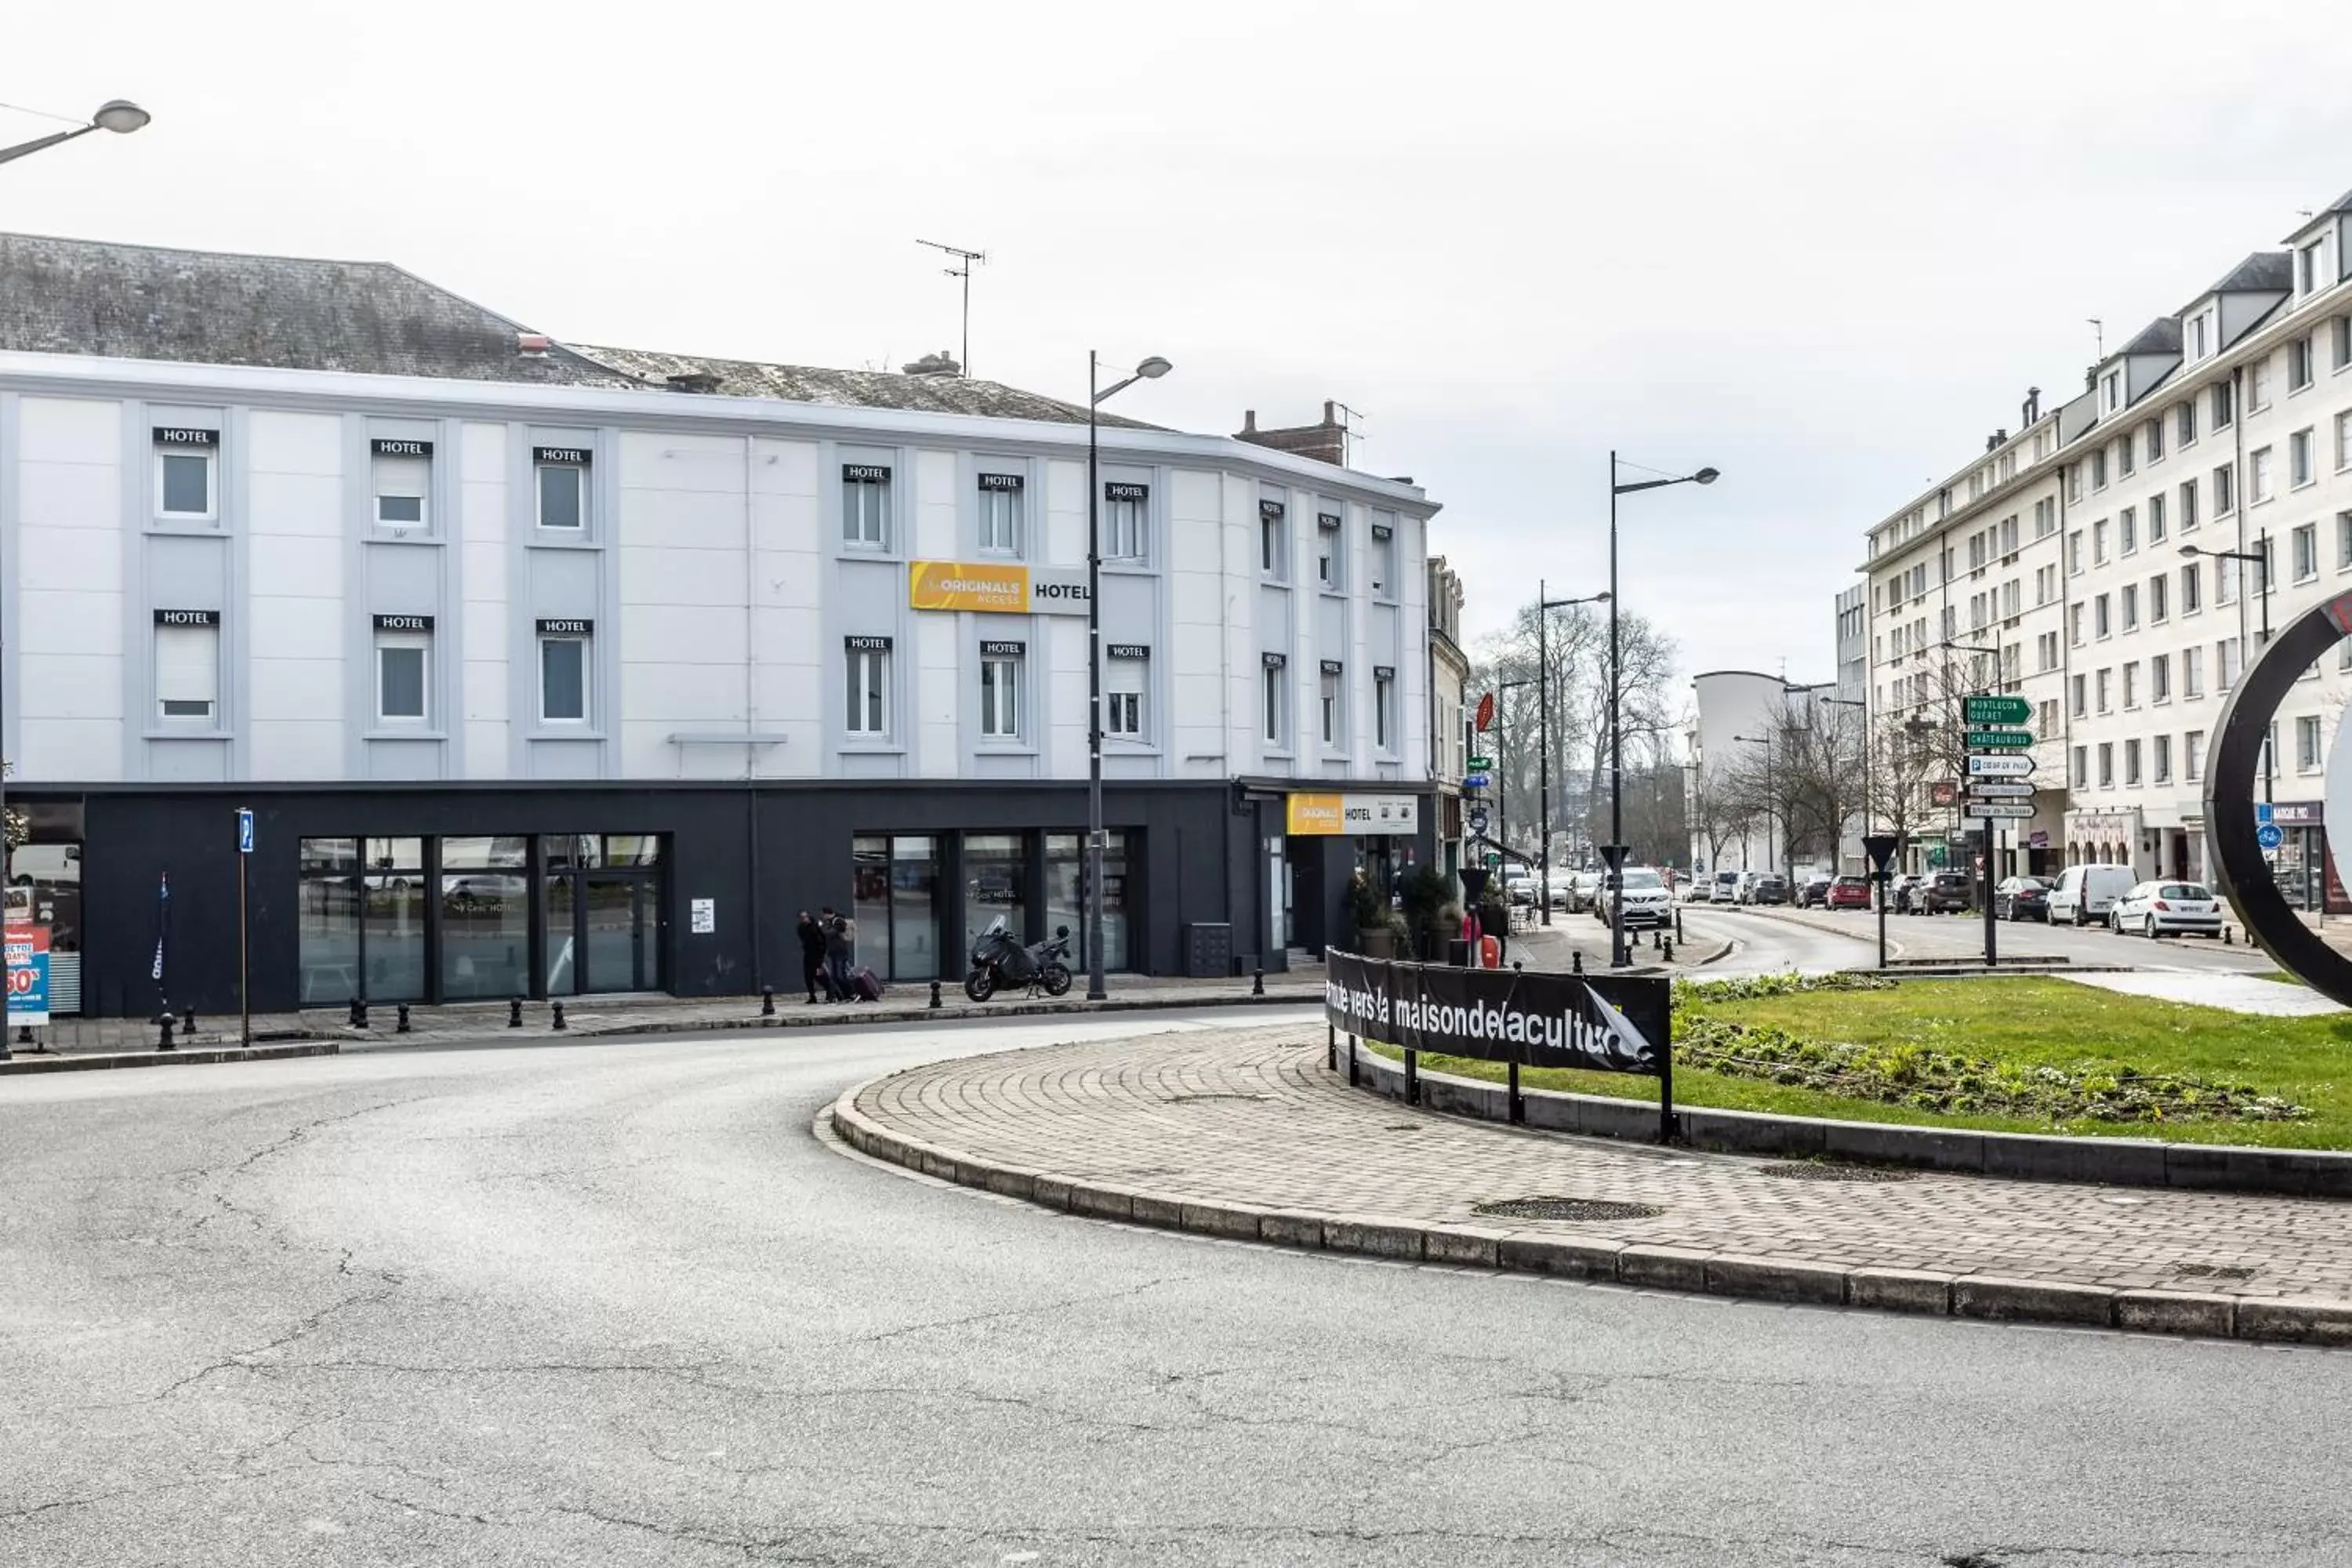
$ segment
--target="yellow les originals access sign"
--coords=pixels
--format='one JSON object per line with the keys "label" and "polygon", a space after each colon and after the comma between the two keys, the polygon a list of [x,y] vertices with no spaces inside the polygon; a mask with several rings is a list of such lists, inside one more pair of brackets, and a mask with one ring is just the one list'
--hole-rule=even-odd
{"label": "yellow les originals access sign", "polygon": [[1084,569],[1032,568],[1021,563],[916,561],[908,564],[909,605],[914,610],[1010,614],[1087,614],[1088,600]]}

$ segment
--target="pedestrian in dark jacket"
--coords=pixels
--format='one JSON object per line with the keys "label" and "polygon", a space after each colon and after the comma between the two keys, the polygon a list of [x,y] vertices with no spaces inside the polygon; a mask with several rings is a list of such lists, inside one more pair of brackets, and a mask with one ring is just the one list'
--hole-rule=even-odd
{"label": "pedestrian in dark jacket", "polygon": [[824,991],[829,1001],[834,997],[834,988],[826,965],[826,934],[824,929],[806,910],[800,911],[796,931],[803,956],[804,982],[807,991],[807,1005],[815,1005],[820,985]]}

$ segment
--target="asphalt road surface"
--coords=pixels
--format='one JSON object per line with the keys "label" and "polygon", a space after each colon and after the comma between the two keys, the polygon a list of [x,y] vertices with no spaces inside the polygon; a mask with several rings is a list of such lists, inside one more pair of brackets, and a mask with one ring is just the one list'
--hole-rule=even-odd
{"label": "asphalt road surface", "polygon": [[2352,1497],[2340,1483],[2352,1354],[1795,1310],[1305,1255],[1105,1225],[919,1182],[826,1148],[810,1126],[840,1088],[892,1066],[960,1051],[1230,1021],[1206,1015],[445,1051],[0,1079],[0,1562],[41,1568],[245,1564],[2340,1564],[2352,1560]]}
{"label": "asphalt road surface", "polygon": [[[1741,947],[1719,964],[1727,973],[1872,966],[1876,963],[1876,913],[1859,910],[1808,911],[1796,917],[1774,909],[1685,907],[1685,928],[1694,934],[1733,936]],[[2063,956],[2072,963],[2241,973],[2276,972],[2278,963],[2259,950],[2203,938],[2168,937],[2155,940],[2114,934],[2100,927],[2052,926],[2037,921],[1999,922],[1995,945],[2000,955]],[[1889,915],[1886,931],[1897,955],[1912,958],[1978,959],[1984,950],[1981,917]]]}

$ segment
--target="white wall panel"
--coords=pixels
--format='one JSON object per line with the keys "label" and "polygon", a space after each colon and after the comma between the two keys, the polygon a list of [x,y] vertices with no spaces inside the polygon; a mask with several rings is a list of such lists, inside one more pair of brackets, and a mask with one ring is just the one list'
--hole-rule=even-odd
{"label": "white wall panel", "polygon": [[[732,549],[692,549],[627,545],[619,550],[620,595],[624,605],[732,607],[740,613],[744,604],[744,557],[739,530],[738,539]],[[704,614],[702,620],[714,626],[724,617]]]}
{"label": "white wall panel", "polygon": [[[251,660],[248,672],[251,710],[257,719],[340,719],[345,707],[343,668],[341,660],[261,658]],[[362,726],[373,725],[373,710],[358,716]],[[368,690],[374,692],[372,678]]]}
{"label": "white wall panel", "polygon": [[[247,617],[247,646],[251,658],[294,658],[317,659],[339,668],[344,660],[344,620],[340,599],[282,597],[256,598]],[[299,715],[257,713],[257,717],[295,717]]]}
{"label": "white wall panel", "polygon": [[345,534],[343,485],[341,477],[253,472],[247,478],[247,510],[248,531],[255,535],[310,535],[341,539]]}
{"label": "white wall panel", "polygon": [[[247,554],[247,578],[250,592],[257,598],[304,598],[339,604],[344,597],[344,542],[338,538],[290,535],[254,543]],[[340,654],[341,648],[317,650]]]}
{"label": "white wall panel", "polygon": [[[121,780],[123,765],[122,728],[119,720],[41,718],[26,713],[18,716],[18,733],[25,754],[16,783],[103,783]],[[115,675],[115,686],[120,687],[120,674]]]}
{"label": "white wall panel", "polygon": [[1041,642],[1047,655],[1041,669],[1033,657],[1030,679],[1050,681],[1050,709],[1054,721],[1045,749],[1046,769],[1053,777],[1086,777],[1089,764],[1089,651],[1087,622],[1076,616],[1043,617]]}
{"label": "white wall panel", "polygon": [[340,416],[258,409],[250,412],[246,428],[246,465],[250,472],[285,475],[339,476],[342,470],[343,421]]}
{"label": "white wall panel", "polygon": [[1084,565],[1087,557],[1087,467],[1084,462],[1050,460],[1042,465],[1045,474],[1042,563],[1056,565]]}
{"label": "white wall panel", "polygon": [[120,533],[83,528],[64,529],[26,526],[18,531],[16,556],[9,563],[16,578],[21,603],[37,591],[87,592],[95,584],[111,584],[122,582],[122,542]]}
{"label": "white wall panel", "polygon": [[910,638],[916,663],[911,679],[912,725],[901,731],[912,736],[916,752],[916,772],[926,777],[957,777],[961,762],[961,741],[958,716],[961,679],[959,661],[961,616],[950,614],[929,614],[912,616]]}
{"label": "white wall panel", "polygon": [[122,482],[119,465],[37,460],[28,451],[18,470],[19,514],[25,524],[47,528],[119,530],[122,524]]}
{"label": "white wall panel", "polygon": [[[460,482],[468,487],[478,484],[493,487],[503,492],[508,480],[509,427],[502,424],[475,422],[467,424],[461,430],[458,453]],[[471,534],[475,530],[469,525],[467,531]]]}
{"label": "white wall panel", "polygon": [[[54,591],[25,595],[14,624],[7,628],[8,640],[18,653],[47,653],[120,658],[128,638],[121,593]],[[120,692],[93,692],[86,712],[93,714],[121,711]]]}
{"label": "white wall panel", "polygon": [[248,723],[248,747],[252,774],[256,780],[277,781],[331,780],[347,776],[343,726],[339,720],[255,720]]}
{"label": "white wall panel", "polygon": [[29,458],[59,463],[117,467],[122,451],[122,405],[119,401],[26,395],[20,400],[18,421],[19,449]]}
{"label": "white wall panel", "polygon": [[124,714],[123,658],[120,653],[87,654],[40,652],[20,647],[17,651],[17,711],[21,719],[119,719]]}
{"label": "white wall panel", "polygon": [[[959,509],[962,497],[957,476],[958,464],[955,453],[926,450],[915,454],[914,467],[918,501],[915,510],[911,553],[918,558],[951,560],[960,558]],[[905,505],[904,494],[897,498],[898,504]]]}

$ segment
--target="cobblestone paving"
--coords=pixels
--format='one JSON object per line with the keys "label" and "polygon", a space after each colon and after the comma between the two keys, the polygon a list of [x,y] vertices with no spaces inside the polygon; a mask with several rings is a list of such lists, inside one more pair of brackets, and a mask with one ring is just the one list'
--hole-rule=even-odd
{"label": "cobblestone paving", "polygon": [[[1898,1268],[2102,1287],[2352,1302],[2352,1205],[2281,1197],[2031,1183],[1923,1173],[1884,1183],[1786,1180],[1765,1173],[1770,1163],[1496,1127],[1412,1110],[1358,1089],[1327,1068],[1321,1026],[1226,1029],[1044,1048],[939,1063],[877,1081],[858,1094],[856,1109],[886,1130],[986,1164],[1114,1185],[1170,1201],[1269,1206],[1377,1221],[1470,1225],[1492,1233],[1586,1237],[1853,1268]],[[1612,1223],[1525,1222],[1476,1216],[1478,1203],[1539,1195],[1629,1202],[1663,1207],[1656,1218]]]}

